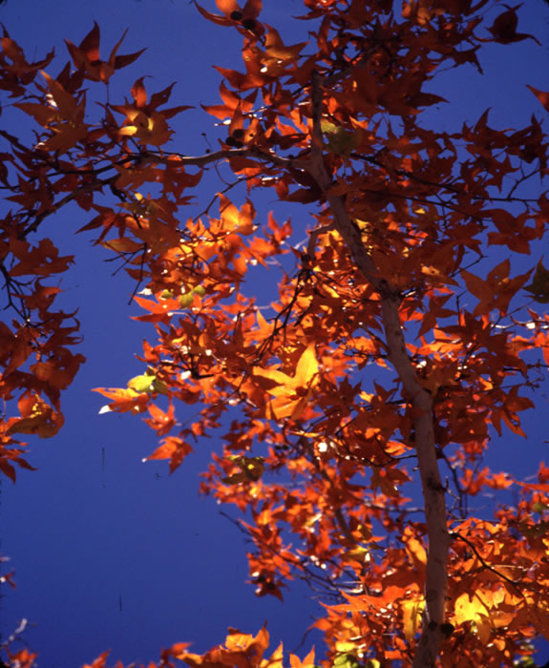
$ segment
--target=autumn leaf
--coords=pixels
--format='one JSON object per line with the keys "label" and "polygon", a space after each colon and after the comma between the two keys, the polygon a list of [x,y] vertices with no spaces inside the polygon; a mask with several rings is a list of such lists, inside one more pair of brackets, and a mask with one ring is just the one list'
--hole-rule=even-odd
{"label": "autumn leaf", "polygon": [[25,394],[19,401],[19,409],[21,413],[21,418],[13,418],[8,421],[7,435],[18,434],[35,434],[42,438],[50,438],[55,436],[63,425],[64,419],[62,415],[58,413],[41,398],[35,394]]}
{"label": "autumn leaf", "polygon": [[459,625],[469,621],[481,622],[482,624],[483,619],[489,617],[489,611],[479,597],[474,596],[470,597],[468,593],[463,593],[456,599],[454,607],[454,615],[455,623]]}
{"label": "autumn leaf", "polygon": [[254,376],[260,385],[265,388],[266,392],[272,395],[276,398],[269,402],[269,410],[274,418],[290,417],[297,420],[302,416],[312,392],[312,383],[319,370],[319,366],[315,354],[315,345],[311,344],[304,350],[297,363],[294,376],[289,376],[282,372],[275,369],[263,369],[259,367],[254,367]]}
{"label": "autumn leaf", "polygon": [[334,124],[328,121],[321,121],[321,129],[327,141],[327,150],[337,155],[348,157],[352,151],[356,149],[359,144],[359,140],[355,132],[350,132],[341,127]]}
{"label": "autumn leaf", "polygon": [[221,479],[223,483],[231,485],[238,484],[242,482],[256,482],[261,479],[264,471],[264,459],[261,457],[252,457],[230,456],[228,459],[240,469],[239,471]]}
{"label": "autumn leaf", "polygon": [[411,643],[421,628],[424,603],[420,600],[405,600],[402,604],[403,626],[405,637]]}
{"label": "autumn leaf", "polygon": [[66,44],[75,66],[79,70],[83,70],[86,77],[93,81],[99,81],[107,83],[116,70],[127,66],[136,60],[146,49],[143,49],[135,53],[126,55],[117,55],[117,51],[123,40],[126,32],[112,50],[108,61],[101,61],[100,56],[100,30],[98,24],[94,20],[94,26],[77,48],[69,39],[65,40]]}
{"label": "autumn leaf", "polygon": [[126,389],[120,389],[114,388],[110,389],[100,388],[96,388],[93,390],[112,400],[110,404],[104,406],[99,410],[100,414],[111,412],[126,412],[131,411],[135,413],[140,413],[146,411],[149,398],[148,392],[139,392],[132,388]]}
{"label": "autumn leaf", "polygon": [[528,279],[530,275],[530,272],[511,279],[508,276],[510,269],[510,261],[506,259],[490,271],[485,279],[478,277],[466,270],[462,270],[461,275],[465,282],[469,291],[479,300],[479,304],[475,307],[474,314],[491,311],[494,308],[498,308],[502,312],[506,312],[511,300]]}
{"label": "autumn leaf", "polygon": [[496,42],[503,44],[508,44],[514,42],[521,41],[528,38],[532,39],[539,44],[538,40],[531,35],[519,33],[516,32],[518,23],[518,18],[515,9],[509,8],[507,10],[498,16],[489,30],[494,37]]}
{"label": "autumn leaf", "polygon": [[143,374],[145,375],[139,375],[134,377],[127,382],[127,387],[134,390],[138,393],[142,393],[151,392],[153,389],[155,380],[156,379],[154,375]]}
{"label": "autumn leaf", "polygon": [[529,286],[524,287],[525,290],[532,294],[535,301],[539,303],[549,303],[549,270],[544,267],[542,260],[540,260],[536,267],[532,282]]}
{"label": "autumn leaf", "polygon": [[549,93],[541,91],[527,84],[527,86],[530,90],[537,98],[543,106],[544,106],[545,110],[549,112]]}
{"label": "autumn leaf", "polygon": [[180,438],[172,436],[165,437],[159,447],[150,455],[142,460],[143,462],[155,460],[159,460],[170,459],[170,473],[173,473],[183,462],[186,456],[192,452],[193,450],[191,446]]}
{"label": "autumn leaf", "polygon": [[289,659],[291,668],[313,668],[315,665],[315,651],[313,647],[309,652],[304,658],[305,659],[301,660],[294,654],[290,654]]}

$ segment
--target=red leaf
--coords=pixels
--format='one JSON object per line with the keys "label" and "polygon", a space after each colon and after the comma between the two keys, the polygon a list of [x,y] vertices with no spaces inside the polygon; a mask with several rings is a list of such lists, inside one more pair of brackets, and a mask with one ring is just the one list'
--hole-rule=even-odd
{"label": "red leaf", "polygon": [[549,92],[543,92],[527,84],[527,86],[530,90],[538,99],[545,109],[545,110],[549,112]]}

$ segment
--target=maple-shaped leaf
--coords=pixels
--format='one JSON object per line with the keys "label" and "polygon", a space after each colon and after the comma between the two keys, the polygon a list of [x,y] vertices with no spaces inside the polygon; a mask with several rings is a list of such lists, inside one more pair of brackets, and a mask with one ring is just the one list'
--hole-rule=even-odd
{"label": "maple-shaped leaf", "polygon": [[269,634],[264,626],[255,637],[250,634],[246,634],[234,628],[230,628],[224,646],[218,646],[201,655],[182,651],[177,654],[177,658],[192,668],[212,668],[224,666],[237,666],[241,668],[258,668],[262,666],[275,668],[282,667],[280,662],[273,662],[273,657],[268,661],[263,659],[263,655],[269,644]]}
{"label": "maple-shaped leaf", "polygon": [[35,78],[38,71],[46,67],[53,60],[55,53],[53,50],[42,60],[37,62],[31,63],[27,61],[23,51],[20,47],[10,36],[6,29],[2,24],[3,35],[0,41],[1,52],[0,53],[0,61],[3,71],[0,77],[0,89],[8,91],[11,97],[18,97],[25,94],[26,88]]}
{"label": "maple-shaped leaf", "polygon": [[63,415],[57,412],[35,393],[31,394],[30,393],[22,396],[18,403],[19,409],[21,413],[21,418],[13,418],[8,421],[8,428],[6,432],[8,435],[17,433],[26,434],[35,434],[42,438],[50,438],[57,434],[59,430],[63,425],[64,421]]}
{"label": "maple-shaped leaf", "polygon": [[496,42],[503,44],[508,44],[530,38],[540,44],[536,38],[528,34],[517,33],[518,19],[516,12],[517,7],[509,8],[499,16],[495,20],[492,26],[488,29],[492,34]]}
{"label": "maple-shaped leaf", "polygon": [[379,487],[382,493],[389,497],[398,495],[398,486],[411,480],[405,472],[394,467],[390,466],[385,468],[381,467],[376,468],[373,470],[370,483],[373,491],[376,492]]}
{"label": "maple-shaped leaf", "polygon": [[296,656],[294,654],[290,654],[289,659],[291,668],[314,668],[315,664],[315,650],[313,647],[303,660],[301,660]]}
{"label": "maple-shaped leaf", "polygon": [[260,367],[254,367],[253,373],[255,378],[259,380],[261,386],[270,394],[276,398],[269,402],[270,411],[275,418],[291,417],[293,419],[299,419],[303,413],[312,394],[312,383],[319,369],[318,362],[315,355],[315,344],[311,343],[303,352],[296,366],[295,376],[290,376],[276,369],[264,369]]}
{"label": "maple-shaped leaf", "polygon": [[119,130],[119,135],[130,137],[137,139],[143,144],[151,144],[155,146],[160,146],[168,142],[172,133],[166,122],[165,118],[160,114],[154,112],[150,117],[138,110],[131,110],[126,113],[128,124]]}
{"label": "maple-shaped leaf", "polygon": [[94,388],[92,391],[98,392],[112,400],[112,403],[102,407],[99,412],[101,414],[109,412],[126,412],[131,411],[135,413],[140,413],[146,411],[149,400],[149,394],[146,392],[138,392],[131,388],[127,389],[113,388]]}
{"label": "maple-shaped leaf", "polygon": [[143,393],[152,392],[156,378],[154,374],[142,374],[144,375],[139,375],[132,378],[127,382],[127,387],[134,390],[139,393]]}
{"label": "maple-shaped leaf", "polygon": [[[148,102],[148,95],[143,82],[145,77],[140,77],[133,85],[130,91],[134,100],[133,108],[140,110],[147,116],[151,116],[157,109],[168,101],[175,83],[173,83],[161,91],[154,93]],[[179,112],[193,108],[188,105],[183,105],[160,111],[161,115],[167,119],[171,118]],[[112,106],[118,111],[125,113],[126,107],[122,106]]]}
{"label": "maple-shaped leaf", "polygon": [[328,151],[344,157],[348,157],[356,149],[360,142],[356,131],[354,132],[349,132],[340,126],[338,126],[331,122],[324,120],[321,123],[321,129],[327,141],[327,147]]}
{"label": "maple-shaped leaf", "polygon": [[59,82],[55,80],[45,72],[42,72],[42,75],[46,81],[49,89],[52,101],[55,107],[59,112],[63,119],[75,123],[82,123],[85,111],[85,96],[82,96],[82,100],[79,102],[70,94],[69,94]]}
{"label": "maple-shaped leaf", "polygon": [[[8,649],[10,660],[9,662],[11,666],[17,666],[21,668],[34,668],[37,666],[36,659],[38,655],[36,652],[32,652],[25,648],[20,649],[12,653],[8,647]],[[95,666],[91,667],[95,668]]]}
{"label": "maple-shaped leaf", "polygon": [[545,110],[549,112],[549,93],[541,91],[527,84],[527,86],[530,90],[537,98],[543,106]]}
{"label": "maple-shaped leaf", "polygon": [[241,483],[242,482],[255,482],[261,479],[264,471],[264,457],[248,457],[233,455],[227,458],[240,469],[239,471],[221,479],[223,483],[232,485]]}
{"label": "maple-shaped leaf", "polygon": [[489,617],[489,611],[484,603],[479,596],[472,595],[472,597],[467,593],[463,593],[455,600],[454,614],[454,618],[457,625],[470,621],[481,621],[483,617]]}
{"label": "maple-shaped leaf", "polygon": [[192,108],[188,105],[183,105],[160,111],[157,108],[166,102],[170,96],[173,84],[158,93],[153,94],[149,102],[143,81],[145,77],[141,77],[132,85],[131,92],[134,102],[123,105],[114,105],[110,107],[117,112],[125,115],[126,117],[122,126],[118,132],[120,136],[134,137],[143,143],[158,146],[167,143],[172,133],[166,121],[179,113]]}
{"label": "maple-shaped leaf", "polygon": [[296,58],[308,42],[303,42],[294,45],[288,46],[284,44],[277,30],[269,26],[265,41],[265,50],[268,57],[279,60],[284,61]]}
{"label": "maple-shaped leaf", "polygon": [[170,473],[173,473],[181,464],[187,455],[191,453],[193,450],[192,446],[191,446],[180,438],[172,436],[168,436],[162,441],[160,446],[150,455],[142,460],[143,462],[157,460],[170,459]]}
{"label": "maple-shaped leaf", "polygon": [[540,260],[537,265],[531,284],[522,288],[532,294],[534,300],[539,303],[549,303],[549,270],[544,267],[542,260]]}
{"label": "maple-shaped leaf", "polygon": [[146,49],[143,49],[138,52],[132,54],[117,56],[117,52],[127,32],[125,31],[122,37],[112,50],[108,61],[100,61],[100,28],[94,20],[94,26],[77,48],[69,39],[65,40],[66,44],[75,66],[79,70],[83,71],[85,78],[95,81],[100,81],[107,83],[114,73],[116,69],[120,69],[134,62]]}
{"label": "maple-shaped leaf", "polygon": [[248,0],[242,9],[235,0],[215,0],[219,10],[223,12],[223,16],[211,13],[202,7],[195,1],[195,4],[199,12],[208,20],[218,25],[227,26],[236,26],[247,32],[259,37],[264,34],[265,30],[263,26],[256,20],[261,12],[262,6],[262,0]]}
{"label": "maple-shaped leaf", "polygon": [[484,279],[473,274],[466,270],[461,270],[461,275],[465,282],[468,290],[480,301],[472,313],[475,315],[489,311],[495,308],[499,309],[502,313],[506,312],[510,301],[529,278],[530,272],[510,279],[508,275],[510,270],[510,261],[507,259],[492,269]]}
{"label": "maple-shaped leaf", "polygon": [[[19,455],[24,451],[20,448],[6,448],[2,445],[0,445],[0,471],[8,477],[15,483],[16,481],[16,470],[13,464],[17,464],[22,468],[34,471],[37,470],[33,467],[24,459]],[[6,435],[4,439],[8,438],[10,443],[17,443]],[[17,444],[21,446],[26,445],[22,443]]]}

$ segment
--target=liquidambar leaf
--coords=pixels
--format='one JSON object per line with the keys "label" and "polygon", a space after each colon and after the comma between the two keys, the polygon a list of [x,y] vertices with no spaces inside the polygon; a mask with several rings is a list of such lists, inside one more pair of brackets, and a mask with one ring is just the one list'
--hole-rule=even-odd
{"label": "liquidambar leaf", "polygon": [[535,274],[530,285],[524,287],[525,290],[531,293],[535,301],[539,303],[549,303],[549,270],[544,267],[542,260],[537,265]]}
{"label": "liquidambar leaf", "polygon": [[422,620],[422,615],[424,607],[424,602],[420,600],[405,600],[402,605],[402,614],[404,633],[408,642],[412,642],[414,638],[421,628]]}
{"label": "liquidambar leaf", "polygon": [[128,381],[127,386],[132,389],[139,393],[151,392],[156,379],[155,375],[149,375],[145,374],[134,377]]}
{"label": "liquidambar leaf", "polygon": [[488,616],[488,610],[481,600],[477,597],[470,598],[468,593],[463,593],[456,599],[454,612],[455,616],[455,620],[458,625],[468,621],[481,621],[483,617]]}
{"label": "liquidambar leaf", "polygon": [[201,297],[205,295],[205,289],[202,285],[198,285],[189,291],[183,294],[179,298],[179,303],[181,308],[186,308],[192,305],[194,301],[194,296],[197,295]]}
{"label": "liquidambar leaf", "polygon": [[263,457],[246,457],[234,456],[229,458],[240,468],[240,471],[221,479],[226,484],[238,484],[242,482],[256,482],[262,477],[264,470],[264,461]]}
{"label": "liquidambar leaf", "polygon": [[348,132],[343,128],[336,125],[328,121],[321,121],[321,128],[327,141],[327,149],[331,152],[343,156],[349,156],[351,152],[357,148],[359,141],[356,133]]}

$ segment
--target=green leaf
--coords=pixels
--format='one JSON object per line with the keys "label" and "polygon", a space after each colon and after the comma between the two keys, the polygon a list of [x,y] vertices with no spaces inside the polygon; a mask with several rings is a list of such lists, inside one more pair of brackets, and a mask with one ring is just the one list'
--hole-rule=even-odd
{"label": "green leaf", "polygon": [[204,296],[206,290],[202,285],[198,285],[187,292],[183,294],[179,297],[179,303],[181,308],[186,308],[192,305],[195,295]]}
{"label": "green leaf", "polygon": [[352,654],[346,653],[342,653],[335,657],[333,664],[333,668],[357,668],[358,662],[356,658]]}
{"label": "green leaf", "polygon": [[179,303],[181,308],[186,308],[193,304],[194,297],[194,293],[191,291],[180,296],[179,299]]}

